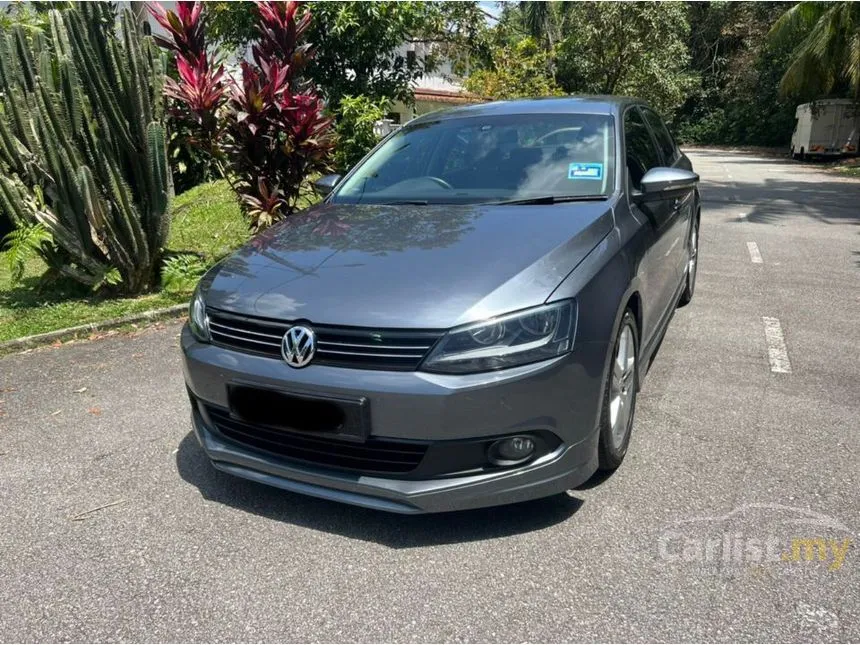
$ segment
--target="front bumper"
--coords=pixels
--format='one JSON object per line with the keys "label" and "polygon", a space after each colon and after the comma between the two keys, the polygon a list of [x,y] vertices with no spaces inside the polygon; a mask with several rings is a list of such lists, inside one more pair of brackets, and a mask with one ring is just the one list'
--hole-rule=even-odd
{"label": "front bumper", "polygon": [[372,508],[403,513],[437,512],[512,503],[559,493],[586,481],[597,469],[597,415],[600,398],[600,380],[589,373],[573,354],[543,363],[491,374],[447,376],[408,372],[388,372],[316,366],[296,370],[275,359],[242,353],[197,342],[186,328],[181,334],[186,382],[193,399],[209,405],[227,408],[227,384],[239,382],[301,393],[340,396],[365,396],[370,400],[371,436],[375,438],[432,441],[454,441],[533,431],[551,432],[562,441],[556,448],[523,466],[456,476],[420,479],[373,475],[293,461],[238,442],[223,435],[195,404],[192,415],[195,434],[214,466],[222,471],[291,491]]}

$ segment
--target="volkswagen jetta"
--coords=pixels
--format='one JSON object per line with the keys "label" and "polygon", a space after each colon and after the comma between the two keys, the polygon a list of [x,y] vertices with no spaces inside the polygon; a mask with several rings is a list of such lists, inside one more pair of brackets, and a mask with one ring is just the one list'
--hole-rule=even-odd
{"label": "volkswagen jetta", "polygon": [[266,231],[207,273],[195,292],[181,342],[195,434],[216,469],[292,491],[405,514],[509,503],[558,493],[583,483],[599,469],[617,469],[628,450],[639,384],[677,305],[689,302],[695,288],[699,218],[698,177],[657,114],[639,100],[613,97],[587,97],[488,103],[422,116],[388,137],[345,177],[329,176],[316,182],[324,202]]}

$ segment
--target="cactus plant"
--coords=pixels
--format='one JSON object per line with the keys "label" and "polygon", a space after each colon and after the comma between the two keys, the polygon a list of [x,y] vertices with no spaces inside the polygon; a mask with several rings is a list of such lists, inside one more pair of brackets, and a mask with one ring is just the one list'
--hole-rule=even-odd
{"label": "cactus plant", "polygon": [[129,10],[123,14],[118,32],[115,28],[116,18],[110,3],[76,3],[69,9],[49,11],[50,32],[30,40],[16,29],[0,36],[0,208],[20,227],[39,224],[50,233],[54,249],[44,244],[46,260],[61,272],[94,288],[110,282],[124,293],[139,293],[154,286],[168,229],[168,206],[172,190],[166,155],[162,103],[164,59],[150,37],[145,37]]}

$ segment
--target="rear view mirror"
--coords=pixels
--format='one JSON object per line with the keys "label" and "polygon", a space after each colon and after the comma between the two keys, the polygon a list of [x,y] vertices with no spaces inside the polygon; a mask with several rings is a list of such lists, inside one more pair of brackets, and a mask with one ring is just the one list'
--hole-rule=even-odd
{"label": "rear view mirror", "polygon": [[640,184],[640,192],[636,197],[642,201],[654,201],[682,194],[694,189],[698,183],[700,177],[696,173],[683,169],[663,167],[657,167],[650,170],[642,177]]}
{"label": "rear view mirror", "polygon": [[334,188],[341,179],[341,175],[337,174],[332,174],[321,177],[313,182],[313,188],[320,196],[324,197],[331,193]]}

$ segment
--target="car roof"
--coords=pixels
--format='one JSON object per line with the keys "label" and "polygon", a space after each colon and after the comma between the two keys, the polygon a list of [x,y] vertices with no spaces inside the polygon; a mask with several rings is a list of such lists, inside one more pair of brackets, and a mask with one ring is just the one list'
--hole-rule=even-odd
{"label": "car roof", "polygon": [[633,104],[645,104],[645,102],[634,97],[616,96],[566,96],[562,97],[552,97],[508,100],[474,104],[436,111],[421,116],[409,122],[409,125],[442,119],[489,116],[550,113],[597,114],[615,115],[622,112],[626,106]]}

